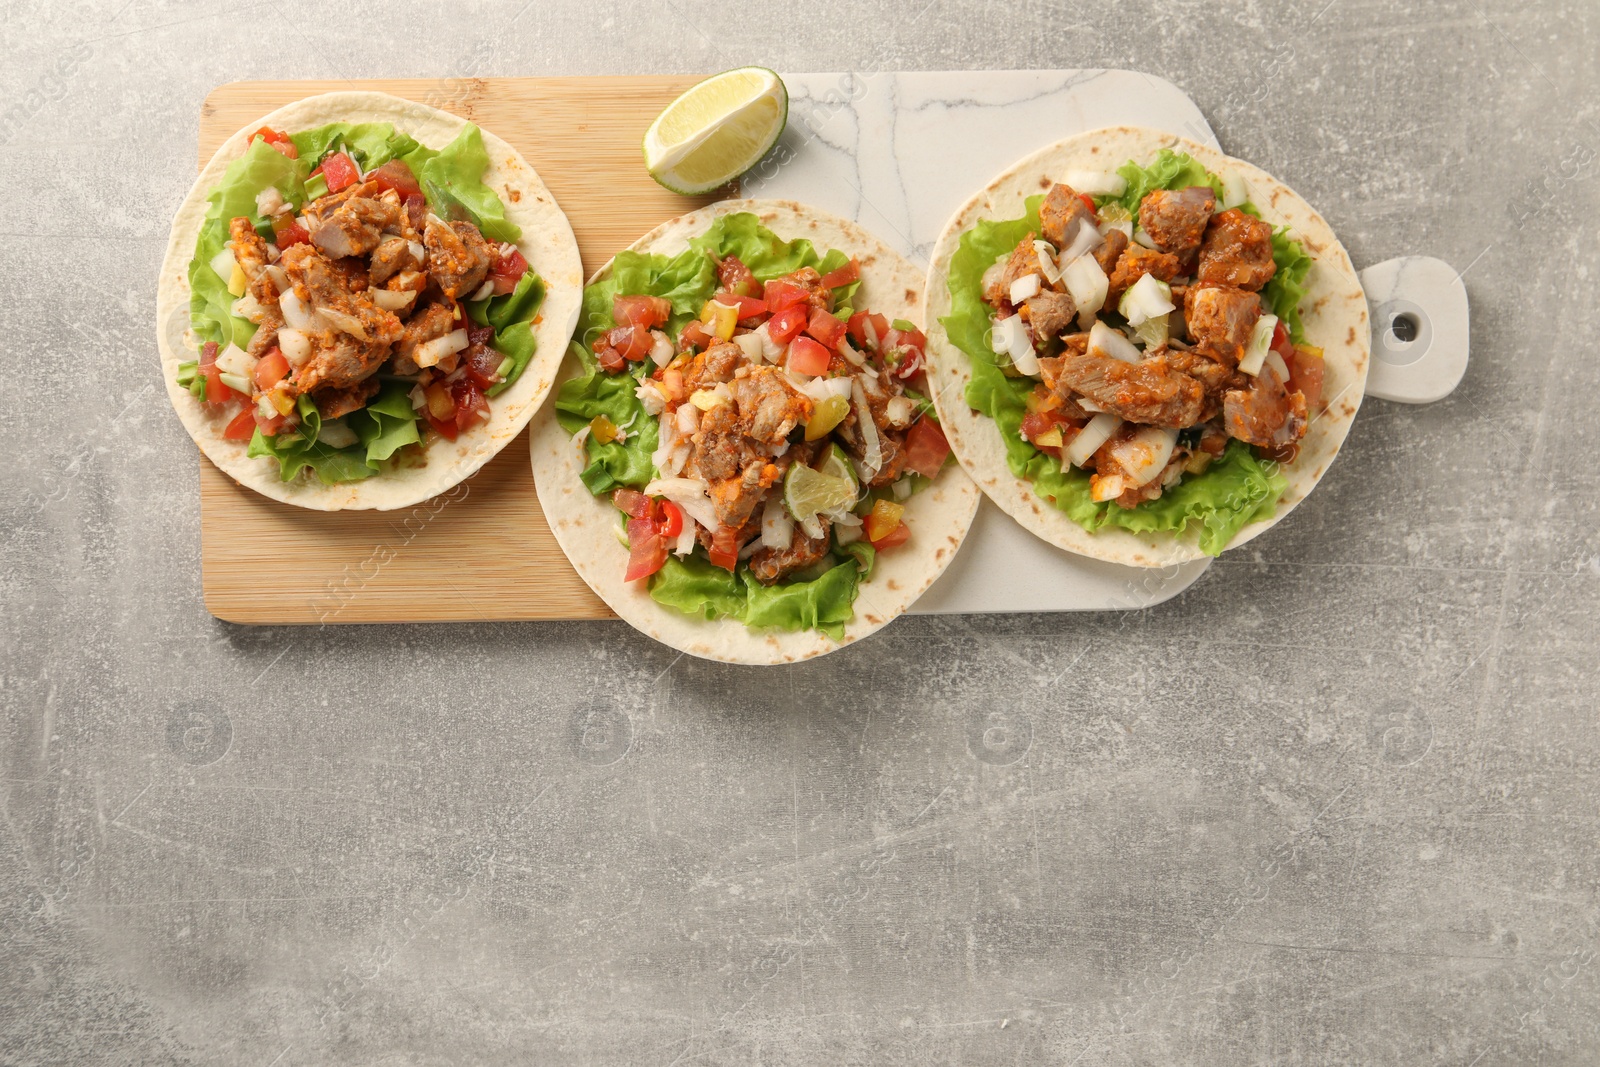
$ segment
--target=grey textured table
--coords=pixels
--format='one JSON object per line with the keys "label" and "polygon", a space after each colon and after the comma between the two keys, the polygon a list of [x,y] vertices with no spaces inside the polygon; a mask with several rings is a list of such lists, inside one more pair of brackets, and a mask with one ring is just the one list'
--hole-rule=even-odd
{"label": "grey textured table", "polygon": [[[1597,82],[1592,4],[1391,6],[1326,0],[1218,11],[1212,3],[819,3],[785,16],[769,5],[421,4],[9,4],[0,87],[0,279],[3,722],[0,751],[0,1063],[1197,1063],[1590,1064],[1600,1058],[1600,868],[1596,847],[1597,429]],[[156,380],[153,283],[172,210],[194,174],[196,110],[211,86],[234,78],[703,71],[752,61],[784,69],[1126,66],[1165,76],[1193,95],[1228,149],[1278,174],[1326,213],[1359,265],[1419,252],[1462,268],[1473,305],[1474,363],[1454,397],[1422,409],[1369,400],[1329,478],[1304,506],[1171,603],[1131,614],[903,619],[863,645],[794,669],[731,669],[681,658],[616,624],[250,630],[215,622],[200,603],[195,455]]]}

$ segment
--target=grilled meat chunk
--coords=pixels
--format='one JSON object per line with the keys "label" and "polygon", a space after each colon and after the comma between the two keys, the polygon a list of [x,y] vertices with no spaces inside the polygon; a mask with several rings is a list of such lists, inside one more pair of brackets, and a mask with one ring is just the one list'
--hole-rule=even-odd
{"label": "grilled meat chunk", "polygon": [[725,527],[740,528],[747,523],[769,490],[779,479],[779,468],[768,460],[757,458],[747,463],[738,475],[709,483],[709,492],[714,510],[720,524]]}
{"label": "grilled meat chunk", "polygon": [[402,272],[419,270],[422,265],[413,254],[410,241],[401,236],[390,236],[384,238],[372,252],[369,274],[369,283],[374,286],[383,285],[392,277]]}
{"label": "grilled meat chunk", "polygon": [[446,295],[458,298],[468,297],[480,287],[495,258],[495,249],[482,236],[476,226],[467,222],[445,223],[431,216],[426,223],[423,242],[427,251],[429,269],[434,281]]}
{"label": "grilled meat chunk", "polygon": [[420,345],[451,333],[457,326],[453,310],[449,305],[439,301],[430,301],[416,310],[404,324],[403,331],[394,348],[394,372],[403,375],[415,375],[420,369],[414,360],[416,349]]}
{"label": "grilled meat chunk", "polygon": [[1033,245],[1034,233],[1028,233],[1018,244],[1010,256],[1003,264],[998,262],[983,275],[983,299],[993,307],[1005,309],[1011,307],[1009,294],[1012,283],[1030,274],[1041,273],[1039,258]]}
{"label": "grilled meat chunk", "polygon": [[368,295],[364,269],[357,274],[347,261],[331,261],[311,244],[297,244],[283,253],[280,262],[299,297],[325,313],[334,328],[359,340],[386,348],[400,338],[402,331],[400,320],[392,313],[379,308]]}
{"label": "grilled meat chunk", "polygon": [[1109,279],[1115,269],[1117,262],[1130,243],[1128,236],[1119,229],[1111,229],[1106,232],[1104,242],[1091,253]]}
{"label": "grilled meat chunk", "polygon": [[1261,314],[1261,304],[1257,294],[1232,288],[1207,285],[1191,287],[1184,293],[1184,314],[1187,333],[1196,347],[1209,350],[1211,354],[1230,368],[1236,366]]}
{"label": "grilled meat chunk", "polygon": [[820,561],[827,555],[830,544],[829,525],[826,519],[819,518],[824,530],[821,537],[811,538],[796,523],[790,545],[782,549],[763,547],[757,550],[749,559],[749,567],[756,579],[764,584],[769,585]]}
{"label": "grilled meat chunk", "polygon": [[334,419],[362,408],[380,389],[381,383],[375,375],[351,386],[338,388],[324,386],[313,393],[312,397],[323,419]]}
{"label": "grilled meat chunk", "polygon": [[785,440],[793,429],[810,416],[812,405],[808,398],[794,390],[780,372],[770,366],[751,367],[749,375],[736,378],[729,384],[746,436],[764,444],[775,445]]}
{"label": "grilled meat chunk", "polygon": [[1214,215],[1209,224],[1198,256],[1197,277],[1201,284],[1230,286],[1250,291],[1257,291],[1274,276],[1276,268],[1271,245],[1272,227],[1264,221],[1245,214],[1237,209],[1230,209]]}
{"label": "grilled meat chunk", "polygon": [[361,341],[345,333],[319,334],[311,357],[293,376],[291,383],[293,393],[312,393],[322,388],[343,389],[357,385],[372,376],[389,357],[391,346],[368,341]]}
{"label": "grilled meat chunk", "polygon": [[1180,264],[1177,256],[1161,252],[1136,244],[1129,244],[1119,257],[1110,276],[1106,307],[1114,308],[1123,293],[1147,274],[1154,274],[1160,281],[1169,282],[1177,274]]}
{"label": "grilled meat chunk", "polygon": [[385,228],[399,225],[401,207],[390,199],[376,199],[352,195],[328,209],[306,213],[311,242],[332,258],[363,256],[380,246]]}
{"label": "grilled meat chunk", "polygon": [[1108,412],[1133,422],[1169,428],[1185,428],[1200,421],[1205,405],[1204,389],[1198,380],[1173,368],[1164,350],[1135,364],[1093,353],[1069,353],[1061,359],[1055,389],[1062,396],[1081,395]]}
{"label": "grilled meat chunk", "polygon": [[1043,237],[1060,251],[1072,244],[1081,225],[1096,226],[1095,214],[1084,202],[1076,191],[1066,184],[1056,183],[1049,190],[1040,206],[1040,225]]}
{"label": "grilled meat chunk", "polygon": [[1140,225],[1149,234],[1161,251],[1185,258],[1200,246],[1216,203],[1216,194],[1210,186],[1192,186],[1178,191],[1156,190],[1146,195],[1139,208]]}
{"label": "grilled meat chunk", "polygon": [[1224,396],[1223,412],[1226,429],[1230,435],[1248,443],[1272,450],[1283,450],[1295,445],[1304,434],[1307,423],[1307,407],[1303,393],[1289,391],[1286,384],[1270,364],[1264,366],[1246,388],[1230,390]]}
{"label": "grilled meat chunk", "polygon": [[1073,299],[1068,293],[1059,293],[1049,290],[1043,290],[1025,302],[1024,309],[1033,333],[1035,347],[1042,350],[1073,325],[1077,310]]}
{"label": "grilled meat chunk", "polygon": [[278,303],[262,304],[262,312],[257,329],[246,346],[246,351],[250,356],[259,358],[267,353],[277,342],[278,331],[283,328],[284,322]]}

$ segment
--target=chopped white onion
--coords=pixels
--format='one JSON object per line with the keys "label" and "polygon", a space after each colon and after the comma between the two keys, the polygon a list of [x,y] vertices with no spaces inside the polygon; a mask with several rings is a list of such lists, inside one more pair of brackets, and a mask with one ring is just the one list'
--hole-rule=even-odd
{"label": "chopped white onion", "polygon": [[1119,313],[1123,315],[1131,326],[1137,327],[1149,319],[1167,314],[1175,308],[1171,295],[1171,286],[1150,274],[1145,274],[1126,290],[1119,302]]}
{"label": "chopped white onion", "polygon": [[1091,413],[1096,413],[1103,412],[1105,409],[1096,403],[1086,397],[1080,395],[1074,398],[1079,407],[1085,411]]}
{"label": "chopped white onion", "polygon": [[291,328],[308,332],[322,332],[328,330],[328,323],[321,314],[300,298],[292,287],[283,289],[279,300],[279,306],[285,321]]}
{"label": "chopped white onion", "polygon": [[876,475],[882,467],[882,456],[880,439],[865,396],[857,379],[853,379],[852,393],[858,417],[858,431],[862,437],[863,447],[862,463],[871,475]]}
{"label": "chopped white onion", "polygon": [[1080,322],[1084,316],[1091,316],[1103,306],[1109,290],[1109,280],[1098,262],[1092,256],[1081,256],[1066,264],[1062,270],[1062,280],[1080,313]]}
{"label": "chopped white onion", "polygon": [[355,444],[359,437],[341,420],[331,420],[321,422],[318,434],[318,444],[325,444],[333,448],[343,448]]}
{"label": "chopped white onion", "polygon": [[1123,493],[1125,486],[1125,479],[1123,475],[1117,474],[1097,475],[1091,477],[1091,499],[1096,502],[1103,502],[1115,499]]}
{"label": "chopped white onion", "polygon": [[253,294],[247,291],[244,295],[234,302],[230,309],[232,315],[246,319],[257,324],[261,323],[264,316],[265,310]]}
{"label": "chopped white onion", "polygon": [[1153,426],[1141,426],[1126,437],[1114,441],[1107,450],[1126,473],[1130,487],[1142,487],[1156,478],[1167,465],[1175,448],[1178,430]]}
{"label": "chopped white onion", "polygon": [[1031,273],[1013,281],[1009,290],[1010,302],[1014,305],[1019,306],[1039,292],[1041,287],[1041,274]]}
{"label": "chopped white onion", "polygon": [[665,409],[665,398],[654,381],[647,380],[641,383],[635,390],[636,396],[640,401],[645,413],[653,417],[658,415]]}
{"label": "chopped white onion", "polygon": [[773,492],[768,497],[762,510],[760,542],[763,546],[777,550],[787,549],[792,543],[794,531],[794,521],[783,502],[782,492]]}
{"label": "chopped white onion", "polygon": [[1222,176],[1222,186],[1221,207],[1227,209],[1237,207],[1246,202],[1249,198],[1248,186],[1243,176],[1237,173],[1229,173]]}
{"label": "chopped white onion", "polygon": [[903,428],[909,426],[916,414],[916,405],[910,398],[903,396],[897,396],[888,401],[886,407],[886,418],[889,424],[896,428]]}
{"label": "chopped white onion", "polygon": [[464,329],[458,329],[442,336],[418,345],[414,351],[412,359],[418,367],[434,367],[447,356],[465,349],[469,345],[468,332]]}
{"label": "chopped white onion", "polygon": [[277,336],[277,344],[291,367],[298,369],[311,358],[311,342],[309,337],[301,331],[286,327],[279,330]]}
{"label": "chopped white onion", "polygon": [[762,356],[767,362],[774,363],[778,362],[786,350],[787,346],[776,342],[772,339],[767,323],[764,323],[753,332],[760,340],[762,347]]}
{"label": "chopped white onion", "polygon": [[676,540],[673,551],[677,556],[688,556],[692,551],[697,541],[696,534],[699,525],[691,516],[684,514],[682,528]]}
{"label": "chopped white onion", "polygon": [[1132,363],[1140,362],[1141,355],[1136,346],[1124,335],[1103,322],[1097,321],[1091,328],[1088,343],[1088,352]]}
{"label": "chopped white onion", "polygon": [[837,351],[856,367],[864,367],[866,363],[865,356],[856,350],[845,337],[841,337]]}
{"label": "chopped white onion", "polygon": [[683,403],[676,410],[675,419],[678,432],[680,436],[687,436],[693,434],[698,429],[699,409],[690,403]]}
{"label": "chopped white onion", "polygon": [[841,545],[853,543],[861,539],[863,535],[861,525],[845,525],[841,524],[835,526],[833,533],[835,543]]}
{"label": "chopped white onion", "polygon": [[225,284],[231,280],[233,270],[237,263],[236,259],[230,247],[225,244],[221,251],[210,260],[210,267]]}
{"label": "chopped white onion", "polygon": [[[420,382],[408,393],[408,397],[414,410],[420,410],[426,406],[426,394]],[[590,428],[587,424],[574,434],[573,441],[580,449],[580,455],[583,441],[588,435]]]}
{"label": "chopped white onion", "polygon": [[1275,315],[1265,314],[1258,319],[1254,327],[1244,355],[1240,359],[1237,369],[1242,373],[1253,376],[1258,373],[1269,350],[1274,332],[1279,320]]}
{"label": "chopped white onion", "polygon": [[657,330],[651,331],[652,345],[648,355],[657,366],[664,367],[671,361],[675,354],[671,339],[664,332]]}
{"label": "chopped white onion", "polygon": [[1094,416],[1072,439],[1063,452],[1063,460],[1075,466],[1083,466],[1093,455],[1121,427],[1122,419],[1114,414],[1102,413]]}
{"label": "chopped white onion", "polygon": [[494,288],[494,281],[490,278],[482,284],[468,300],[474,302],[486,299],[493,294]]}
{"label": "chopped white onion", "polygon": [[290,291],[292,287],[285,270],[281,267],[274,265],[269,265],[262,270],[265,275],[274,287],[275,291],[281,294]]}
{"label": "chopped white onion", "polygon": [[1285,383],[1289,381],[1290,374],[1287,366],[1282,357],[1275,351],[1269,349],[1264,361],[1264,366],[1271,369],[1281,382]]}
{"label": "chopped white onion", "polygon": [[1045,280],[1052,285],[1057,284],[1061,276],[1060,264],[1056,256],[1055,249],[1045,240],[1035,240],[1033,244],[1035,252],[1040,264],[1040,268]]}
{"label": "chopped white onion", "polygon": [[1063,182],[1077,192],[1092,195],[1120,196],[1126,191],[1127,181],[1114,171],[1077,169],[1067,171]]}
{"label": "chopped white onion", "polygon": [[646,496],[663,496],[677,504],[691,517],[708,529],[714,530],[719,526],[705,483],[692,479],[675,477],[652,480],[643,490]]}
{"label": "chopped white onion", "polygon": [[1099,228],[1103,236],[1108,236],[1111,231],[1120,231],[1124,237],[1131,241],[1133,233],[1133,223],[1129,220],[1123,220],[1102,222]]}
{"label": "chopped white onion", "polygon": [[426,247],[421,241],[411,240],[407,242],[409,250],[413,259],[418,265],[418,269],[426,264],[427,256]]}
{"label": "chopped white onion", "polygon": [[289,206],[279,190],[273,186],[268,186],[260,191],[255,198],[258,213],[264,216],[274,215],[286,210]]}
{"label": "chopped white onion", "polygon": [[[763,362],[764,356],[764,350],[761,338],[754,331],[734,336],[732,340],[740,348],[744,355],[750,362],[758,364]],[[652,357],[654,353],[652,349]]]}
{"label": "chopped white onion", "polygon": [[903,501],[907,499],[911,496],[913,487],[909,478],[904,477],[892,483],[891,488],[892,494],[896,501]]}
{"label": "chopped white onion", "polygon": [[397,312],[410,306],[416,298],[417,294],[412,290],[402,290],[372,289],[370,294],[375,304],[380,308],[386,311]]}
{"label": "chopped white onion", "polygon": [[1069,264],[1103,243],[1104,239],[1097,226],[1086,220],[1080,220],[1072,239],[1066,247],[1061,250],[1060,263]]}
{"label": "chopped white onion", "polygon": [[229,344],[216,358],[215,363],[219,372],[234,375],[246,379],[250,378],[258,360],[233,344]]}
{"label": "chopped white onion", "polygon": [[[336,329],[364,341],[368,339],[368,335],[365,325],[355,316],[331,307],[317,308],[317,313]],[[432,364],[424,364],[419,362],[418,366],[431,366]],[[466,347],[464,342],[461,347]]]}
{"label": "chopped white onion", "polygon": [[1138,228],[1133,231],[1133,241],[1144,247],[1154,250],[1160,251],[1154,239],[1145,229]]}

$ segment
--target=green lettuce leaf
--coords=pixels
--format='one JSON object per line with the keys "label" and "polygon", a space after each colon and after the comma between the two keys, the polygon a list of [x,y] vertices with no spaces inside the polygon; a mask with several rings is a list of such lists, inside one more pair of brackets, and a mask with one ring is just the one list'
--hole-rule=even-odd
{"label": "green lettuce leaf", "polygon": [[532,324],[546,295],[546,287],[541,278],[530,269],[522,276],[512,293],[467,303],[468,315],[481,326],[492,326],[495,331],[494,348],[514,362],[503,380],[485,391],[487,396],[494,397],[511,386],[531,361],[535,353],[536,344],[532,331]]}
{"label": "green lettuce leaf", "polygon": [[[648,294],[665,298],[673,305],[669,329],[674,334],[696,315],[717,289],[716,260],[735,254],[763,282],[809,266],[823,273],[848,263],[847,255],[832,249],[821,257],[809,240],[786,241],[761,225],[752,213],[723,215],[676,256],[622,252],[616,257],[610,277],[586,288],[573,353],[583,370],[560,387],[555,400],[558,422],[573,434],[599,414],[630,430],[627,441],[602,445],[589,438],[586,443],[588,464],[581,477],[592,493],[602,495],[620,486],[643,487],[656,473],[650,457],[658,445],[657,420],[646,414],[634,391],[651,363],[634,365],[625,373],[610,376],[600,370],[589,346],[601,333],[615,326],[611,308],[616,295]],[[818,576],[761,586],[743,566],[735,574],[713,565],[698,550],[686,559],[673,556],[651,580],[650,593],[659,603],[708,619],[735,617],[749,626],[791,630],[816,629],[838,638],[852,615],[859,582],[869,578],[876,554],[869,543],[841,547],[842,560]],[[860,286],[858,282],[834,289],[835,306],[847,306]]]}
{"label": "green lettuce leaf", "polygon": [[1142,167],[1134,161],[1129,161],[1117,169],[1117,173],[1127,181],[1127,188],[1120,197],[1096,197],[1097,202],[1103,204],[1114,200],[1126,208],[1133,217],[1137,218],[1138,205],[1149,192],[1159,189],[1171,190],[1209,184],[1220,197],[1223,191],[1221,181],[1186,153],[1176,153],[1164,147],[1148,166]]}
{"label": "green lettuce leaf", "polygon": [[[1233,440],[1222,457],[1201,474],[1189,475],[1157,499],[1127,510],[1111,502],[1092,501],[1088,475],[1039,451],[1019,434],[1026,400],[1034,385],[1031,379],[1006,377],[989,343],[990,312],[981,297],[981,275],[1001,254],[1010,252],[1029,231],[1038,231],[1038,209],[1043,196],[1028,197],[1023,218],[997,221],[981,220],[963,235],[950,267],[948,285],[952,300],[951,313],[941,320],[954,344],[969,357],[973,375],[965,394],[968,405],[994,419],[1005,444],[1007,465],[1014,475],[1030,482],[1035,492],[1090,532],[1110,525],[1136,532],[1182,532],[1192,521],[1201,523],[1199,543],[1203,552],[1216,556],[1239,529],[1255,519],[1269,517],[1288,484],[1273,461],[1258,458],[1248,446]],[[1197,184],[1181,166],[1164,166],[1157,179]],[[1132,189],[1136,178],[1125,166],[1121,171]]]}
{"label": "green lettuce leaf", "polygon": [[430,205],[441,218],[460,218],[463,214],[476,223],[486,238],[498,242],[516,242],[521,236],[521,228],[506,219],[503,204],[498,195],[483,182],[482,177],[490,163],[479,128],[470,124],[463,128],[455,140],[422,163],[420,169],[413,167]]}
{"label": "green lettuce leaf", "polygon": [[382,462],[403,446],[421,441],[417,426],[419,416],[411,407],[405,383],[388,382],[368,405],[344,417],[345,424],[356,434],[359,443],[336,449],[319,440],[322,424],[320,413],[307,395],[296,400],[300,424],[297,430],[267,438],[258,429],[251,439],[247,454],[252,457],[271,456],[279,461],[281,480],[288,482],[309,466],[326,485],[365,479],[379,472]]}
{"label": "green lettuce leaf", "polygon": [[[419,414],[411,405],[408,386],[402,382],[388,382],[381,388],[379,394],[364,407],[346,416],[344,420],[360,441],[359,451],[365,463],[374,471],[397,451],[408,444],[420,443]],[[356,446],[349,446],[349,451],[358,451]]]}

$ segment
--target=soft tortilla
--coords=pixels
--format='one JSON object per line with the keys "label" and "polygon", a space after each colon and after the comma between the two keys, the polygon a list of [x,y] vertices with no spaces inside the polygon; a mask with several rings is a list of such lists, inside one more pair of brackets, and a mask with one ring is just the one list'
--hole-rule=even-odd
{"label": "soft tortilla", "polygon": [[1289,226],[1314,261],[1301,307],[1307,343],[1322,347],[1326,363],[1325,411],[1313,418],[1296,461],[1282,469],[1289,485],[1272,518],[1245,525],[1226,547],[1235,548],[1269,529],[1310,492],[1334,459],[1361,402],[1367,375],[1370,341],[1366,297],[1348,255],[1323,218],[1293,191],[1255,166],[1179,136],[1139,127],[1113,127],[1085,133],[1053,144],[1017,162],[966,203],[947,224],[937,244],[927,279],[930,351],[936,403],[953,450],[985,494],[1032,533],[1061,548],[1111,562],[1156,568],[1202,558],[1196,522],[1182,533],[1134,533],[1112,526],[1090,533],[1036,493],[1031,483],[1013,475],[1006,463],[1005,445],[994,420],[968,407],[964,394],[971,375],[969,358],[953,344],[939,320],[950,313],[952,302],[946,281],[961,236],[981,219],[1014,219],[1023,215],[1025,198],[1045,190],[1070,169],[1113,169],[1130,160],[1145,164],[1163,147],[1187,153],[1215,174],[1237,173],[1246,180],[1251,200],[1269,223]]}
{"label": "soft tortilla", "polygon": [[233,412],[217,413],[176,383],[178,363],[195,358],[199,347],[190,328],[188,270],[207,208],[207,196],[231,162],[246,151],[250,133],[264,125],[293,132],[337,121],[389,123],[432,148],[444,148],[468,122],[435,108],[376,92],[332,92],[297,101],[252,122],[225,141],[205,167],[175,216],[159,281],[158,337],[167,392],[180,418],[200,449],[215,465],[244,486],[285,503],[316,510],[371,509],[386,510],[411,506],[446,490],[473,474],[521,431],[549,392],[581,307],[582,268],[572,226],[532,167],[507,143],[486,130],[481,133],[490,164],[482,180],[500,195],[508,219],[524,231],[517,246],[546,284],[547,294],[532,329],[536,354],[511,388],[490,400],[490,416],[452,442],[432,434],[420,456],[408,456],[363,481],[326,486],[308,469],[287,484],[280,477],[278,463],[270,457],[248,458],[248,442],[224,440],[223,431]]}
{"label": "soft tortilla", "polygon": [[[736,619],[703,620],[653,601],[644,582],[623,582],[628,553],[615,536],[617,511],[608,499],[593,496],[579,479],[585,460],[560,425],[552,403],[536,417],[531,434],[532,463],[539,500],[557,540],[580,575],[620,617],[655,639],[697,657],[746,664],[772,664],[802,660],[826,654],[877,630],[904,611],[946,569],[970,526],[980,497],[975,485],[955,463],[947,464],[933,483],[906,501],[906,516],[913,533],[907,545],[879,556],[871,580],[860,584],[853,617],[839,642],[819,632],[753,631]],[[913,266],[856,223],[790,201],[730,199],[662,224],[632,245],[630,250],[675,255],[722,214],[754,212],[762,224],[785,239],[809,238],[820,254],[833,247],[857,257],[862,271],[860,304],[893,318],[922,322],[922,279]],[[577,357],[569,357],[560,378],[575,376]],[[593,275],[591,284],[609,275],[610,262]]]}

